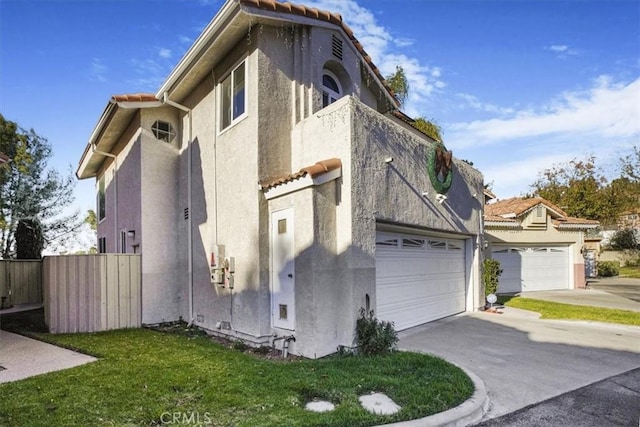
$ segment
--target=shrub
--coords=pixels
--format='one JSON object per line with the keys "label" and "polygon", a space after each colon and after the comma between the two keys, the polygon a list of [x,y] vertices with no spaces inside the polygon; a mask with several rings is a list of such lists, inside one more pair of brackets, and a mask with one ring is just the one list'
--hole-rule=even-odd
{"label": "shrub", "polygon": [[500,267],[500,261],[493,259],[485,259],[483,263],[483,279],[485,290],[485,297],[491,294],[495,294],[497,291],[499,281],[499,277],[503,271]]}
{"label": "shrub", "polygon": [[616,231],[611,240],[611,247],[616,250],[640,250],[640,242],[636,234],[635,230],[629,228]]}
{"label": "shrub", "polygon": [[601,261],[597,263],[598,275],[602,277],[608,277],[615,276],[619,275],[620,269],[620,263],[617,261]]}
{"label": "shrub", "polygon": [[357,320],[356,325],[356,343],[359,353],[366,355],[377,355],[391,353],[396,347],[398,337],[392,322],[382,321],[374,317],[374,311],[372,310],[367,313],[365,309],[361,307],[360,312],[360,316]]}

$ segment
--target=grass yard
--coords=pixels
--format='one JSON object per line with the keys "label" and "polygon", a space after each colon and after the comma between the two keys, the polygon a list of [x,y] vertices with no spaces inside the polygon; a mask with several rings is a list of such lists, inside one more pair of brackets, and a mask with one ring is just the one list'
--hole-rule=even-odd
{"label": "grass yard", "polygon": [[537,312],[541,314],[541,318],[546,319],[584,320],[624,324],[629,325],[640,326],[640,313],[631,311],[597,307],[566,304],[527,298],[518,297],[501,297],[501,302],[507,306]]}
{"label": "grass yard", "polygon": [[[438,358],[414,353],[398,352],[382,357],[333,356],[318,360],[268,360],[227,348],[204,336],[187,336],[142,329],[131,329],[90,334],[38,335],[47,341],[99,357],[97,362],[12,383],[0,384],[0,426],[151,426],[181,422],[194,421],[190,425],[241,426],[365,426],[418,418],[446,410],[463,402],[473,394],[473,384],[463,371]],[[359,396],[373,391],[383,392],[404,408],[394,416],[377,416],[364,411],[357,400]],[[336,411],[322,414],[305,411],[304,404],[316,398],[328,400],[336,404]]]}
{"label": "grass yard", "polygon": [[620,270],[619,276],[622,277],[635,278],[639,278],[640,280],[640,266],[636,266],[638,267],[621,267]]}

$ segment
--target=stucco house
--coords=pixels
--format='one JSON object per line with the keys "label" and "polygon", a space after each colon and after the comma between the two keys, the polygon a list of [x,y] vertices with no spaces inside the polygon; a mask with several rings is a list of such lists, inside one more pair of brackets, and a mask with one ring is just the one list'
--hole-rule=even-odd
{"label": "stucco house", "polygon": [[487,244],[487,256],[500,261],[503,272],[499,279],[498,293],[512,293],[529,291],[584,288],[586,284],[585,271],[585,260],[588,256],[585,241],[585,231],[598,228],[598,221],[570,217],[561,209],[545,199],[539,198],[512,198],[485,205],[484,228]]}
{"label": "stucco house", "polygon": [[228,0],[155,94],[132,94],[111,97],[86,146],[77,171],[79,179],[96,178],[99,252],[136,252],[142,255],[142,322],[148,324],[183,319],[214,334],[226,335],[256,344],[286,343],[291,353],[313,358],[331,354],[340,346],[351,346],[359,308],[373,309],[377,318],[394,321],[398,330],[483,306],[480,271],[484,177],[466,162],[446,159],[446,150],[410,125],[412,120],[398,111],[398,102],[359,41],[339,15],[302,6],[268,0]]}

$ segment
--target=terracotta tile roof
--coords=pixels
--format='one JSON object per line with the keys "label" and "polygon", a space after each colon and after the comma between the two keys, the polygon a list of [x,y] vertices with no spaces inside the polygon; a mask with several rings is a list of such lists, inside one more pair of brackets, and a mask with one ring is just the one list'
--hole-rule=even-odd
{"label": "terracotta tile roof", "polygon": [[272,179],[261,181],[260,184],[262,190],[267,190],[275,187],[304,177],[308,175],[312,178],[315,178],[326,173],[337,169],[342,166],[341,160],[337,158],[332,158],[327,160],[319,161],[313,165],[302,168],[300,171],[284,176]]}
{"label": "terracotta tile roof", "polygon": [[281,2],[273,0],[238,0],[241,5],[277,12],[288,13],[324,21],[329,22],[341,28],[346,34],[354,46],[360,53],[373,72],[378,77],[382,84],[395,101],[398,107],[400,104],[393,91],[387,82],[364,49],[362,45],[354,35],[353,31],[344,22],[341,15],[339,14],[287,2]]}
{"label": "terracotta tile roof", "polygon": [[110,100],[115,103],[116,102],[157,102],[158,100],[154,94],[144,93],[140,93],[136,94],[113,95]]}
{"label": "terracotta tile roof", "polygon": [[568,217],[568,215],[561,209],[552,203],[542,198],[521,198],[515,197],[509,199],[498,201],[491,204],[485,205],[485,216],[502,216],[506,215],[519,216],[523,214],[539,204],[543,204],[555,212],[562,217]]}
{"label": "terracotta tile roof", "polygon": [[505,218],[501,216],[495,215],[489,215],[485,214],[484,216],[484,220],[486,221],[495,222],[500,222],[517,223],[516,219],[510,218]]}
{"label": "terracotta tile roof", "polygon": [[591,220],[582,218],[568,217],[563,218],[553,219],[552,221],[554,225],[600,225],[599,221],[595,220]]}
{"label": "terracotta tile roof", "polygon": [[580,218],[570,217],[561,209],[554,204],[542,198],[513,198],[485,205],[484,220],[488,222],[519,222],[516,218],[524,214],[537,205],[542,204],[553,211],[557,216],[551,220],[554,226],[586,226],[589,228],[599,225],[599,221]]}
{"label": "terracotta tile roof", "polygon": [[9,157],[3,153],[1,151],[0,153],[0,164],[5,163],[7,163],[9,161]]}

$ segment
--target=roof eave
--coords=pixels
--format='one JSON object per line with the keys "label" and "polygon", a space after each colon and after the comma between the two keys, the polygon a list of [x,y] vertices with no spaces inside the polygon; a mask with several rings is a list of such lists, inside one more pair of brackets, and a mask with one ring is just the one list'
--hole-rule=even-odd
{"label": "roof eave", "polygon": [[192,67],[204,49],[206,49],[212,40],[220,31],[224,29],[224,25],[230,17],[237,13],[240,9],[240,5],[238,1],[225,2],[223,6],[214,17],[189,49],[184,55],[157,92],[155,96],[159,99],[163,99],[165,93],[170,93],[180,81],[181,77]]}
{"label": "roof eave", "polygon": [[521,223],[517,222],[508,222],[488,221],[484,221],[484,225],[485,227],[506,228],[521,228]]}
{"label": "roof eave", "polygon": [[93,152],[93,147],[107,125],[110,121],[117,108],[117,105],[111,98],[97,123],[91,135],[80,160],[76,175],[78,179],[84,179],[91,178],[96,176],[95,172],[88,172],[87,168]]}

